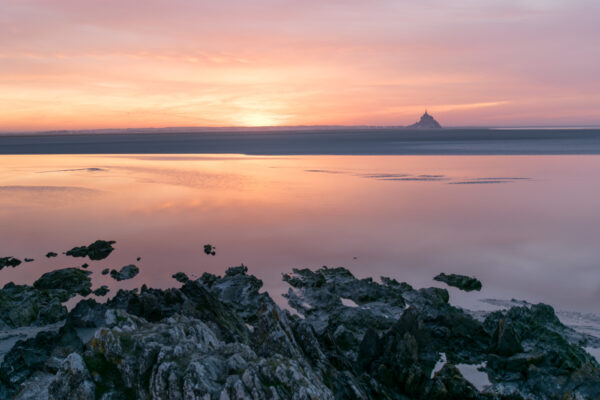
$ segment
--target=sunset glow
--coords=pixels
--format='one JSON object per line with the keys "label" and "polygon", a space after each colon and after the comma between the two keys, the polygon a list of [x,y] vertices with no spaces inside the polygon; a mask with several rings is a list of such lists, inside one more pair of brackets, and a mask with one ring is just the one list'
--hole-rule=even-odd
{"label": "sunset glow", "polygon": [[4,0],[0,5],[0,131],[185,126],[347,125],[409,125],[427,108],[445,126],[478,125],[502,126],[531,125],[600,124],[600,81],[596,75],[600,67],[600,3],[590,0],[506,1],[486,0],[430,1],[416,2],[389,0],[365,1],[227,1],[147,0],[142,3],[128,0]]}

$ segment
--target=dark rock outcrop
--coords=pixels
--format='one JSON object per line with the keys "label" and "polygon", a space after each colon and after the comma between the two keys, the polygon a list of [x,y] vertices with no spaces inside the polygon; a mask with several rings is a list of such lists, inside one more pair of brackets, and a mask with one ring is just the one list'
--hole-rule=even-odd
{"label": "dark rock outcrop", "polygon": [[83,246],[75,247],[64,254],[74,257],[88,257],[92,260],[102,260],[106,258],[111,254],[114,249],[112,245],[116,243],[115,241],[110,241],[98,240],[93,243],[87,246]]}
{"label": "dark rock outcrop", "polygon": [[216,247],[210,244],[206,244],[202,247],[204,247],[204,250],[205,254],[215,256],[216,254]]}
{"label": "dark rock outcrop", "polygon": [[88,296],[91,292],[91,280],[89,276],[92,272],[74,268],[65,268],[45,273],[33,284],[34,288],[42,290],[59,290],[64,292],[66,297],[70,297],[79,294],[83,296]]}
{"label": "dark rock outcrop", "polygon": [[110,290],[109,290],[108,286],[104,285],[102,285],[102,286],[94,290],[93,291],[92,293],[97,296],[104,296],[109,293]]}
{"label": "dark rock outcrop", "polygon": [[48,252],[46,255],[47,258],[50,258],[57,257],[58,254],[54,252]]}
{"label": "dark rock outcrop", "polygon": [[69,294],[61,290],[39,290],[33,287],[25,285],[16,285],[11,282],[5,285],[0,291],[0,328],[14,328],[28,326],[37,326],[55,323],[65,318],[67,314],[67,309],[61,304],[68,299]]}
{"label": "dark rock outcrop", "polygon": [[0,260],[0,270],[1,270],[6,267],[12,267],[12,268],[16,267],[22,263],[22,261],[13,257],[1,257]]}
{"label": "dark rock outcrop", "polygon": [[119,271],[115,270],[111,270],[110,272],[110,276],[114,279],[118,281],[126,280],[131,279],[136,276],[139,272],[139,268],[132,264],[122,267]]}
{"label": "dark rock outcrop", "polygon": [[189,277],[184,273],[182,272],[178,272],[172,275],[172,277],[177,281],[181,283],[186,283],[188,280],[189,282]]}
{"label": "dark rock outcrop", "polygon": [[[247,266],[229,268],[222,277],[206,273],[198,280],[187,280],[180,289],[157,290],[144,286],[139,290],[121,290],[104,304],[88,299],[80,301],[69,313],[64,327],[58,332],[46,332],[16,346],[3,363],[0,378],[0,397],[11,398],[17,393],[46,393],[50,398],[115,399],[353,399],[510,400],[597,399],[600,395],[600,365],[573,340],[568,328],[559,322],[550,306],[541,305],[523,306],[488,314],[483,322],[448,304],[448,291],[438,288],[414,289],[409,285],[385,277],[378,283],[370,279],[357,279],[345,268],[300,269],[283,277],[292,287],[285,296],[295,313],[280,308],[262,288],[262,281],[248,273]],[[463,364],[476,365],[489,376],[489,385],[481,390],[460,373]],[[436,367],[442,353],[445,365]],[[78,337],[87,337],[82,344]]]}
{"label": "dark rock outcrop", "polygon": [[455,287],[461,290],[469,292],[475,290],[480,291],[482,287],[482,283],[476,278],[463,275],[455,274],[449,274],[441,273],[434,277],[434,280],[446,283],[447,285]]}

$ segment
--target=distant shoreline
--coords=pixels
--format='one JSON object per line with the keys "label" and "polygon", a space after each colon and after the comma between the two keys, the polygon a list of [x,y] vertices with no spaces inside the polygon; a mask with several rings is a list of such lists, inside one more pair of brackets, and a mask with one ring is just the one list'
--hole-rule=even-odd
{"label": "distant shoreline", "polygon": [[504,155],[600,154],[600,129],[572,128],[517,129],[513,128],[449,128],[433,130],[422,130],[394,127],[297,127],[284,129],[259,129],[245,130],[221,129],[214,131],[198,131],[194,132],[157,130],[143,131],[97,131],[60,133],[0,135],[0,155],[35,154],[203,154],[295,155]]}

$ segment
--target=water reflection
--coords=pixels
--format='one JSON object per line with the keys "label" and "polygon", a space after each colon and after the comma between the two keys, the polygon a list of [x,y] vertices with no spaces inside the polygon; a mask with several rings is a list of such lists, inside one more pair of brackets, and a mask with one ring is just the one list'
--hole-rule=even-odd
{"label": "water reflection", "polygon": [[[159,288],[180,285],[170,276],[178,270],[196,278],[206,271],[222,275],[225,267],[242,263],[265,282],[265,289],[274,294],[285,291],[280,275],[294,267],[344,266],[360,277],[386,275],[419,286],[444,286],[431,279],[441,271],[475,275],[485,283],[482,293],[461,294],[450,288],[454,303],[479,308],[478,298],[517,298],[534,302],[543,301],[568,310],[595,311],[600,295],[599,249],[600,215],[598,207],[600,156],[345,156],[255,157],[231,155],[133,156],[4,156],[0,158],[0,256],[31,257],[36,261],[0,271],[0,282],[32,283],[41,273],[55,268],[80,265],[83,261],[60,254],[73,246],[88,244],[97,239],[117,240],[116,250],[106,261],[89,262],[95,289],[106,283],[113,288],[139,287],[143,282]],[[99,273],[104,268],[118,268],[131,263],[139,265],[142,272],[134,279],[117,283]],[[205,255],[202,246],[207,243],[215,244],[219,250],[215,257]],[[58,258],[44,258],[48,250],[59,253]]]}

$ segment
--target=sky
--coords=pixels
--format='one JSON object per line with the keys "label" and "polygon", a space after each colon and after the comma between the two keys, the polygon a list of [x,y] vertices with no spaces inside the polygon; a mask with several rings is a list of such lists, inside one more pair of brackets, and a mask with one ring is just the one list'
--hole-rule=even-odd
{"label": "sky", "polygon": [[335,125],[405,125],[415,122],[426,108],[445,126],[600,125],[600,2],[596,0],[256,0],[250,1],[154,0],[0,0],[0,131],[196,126]]}

